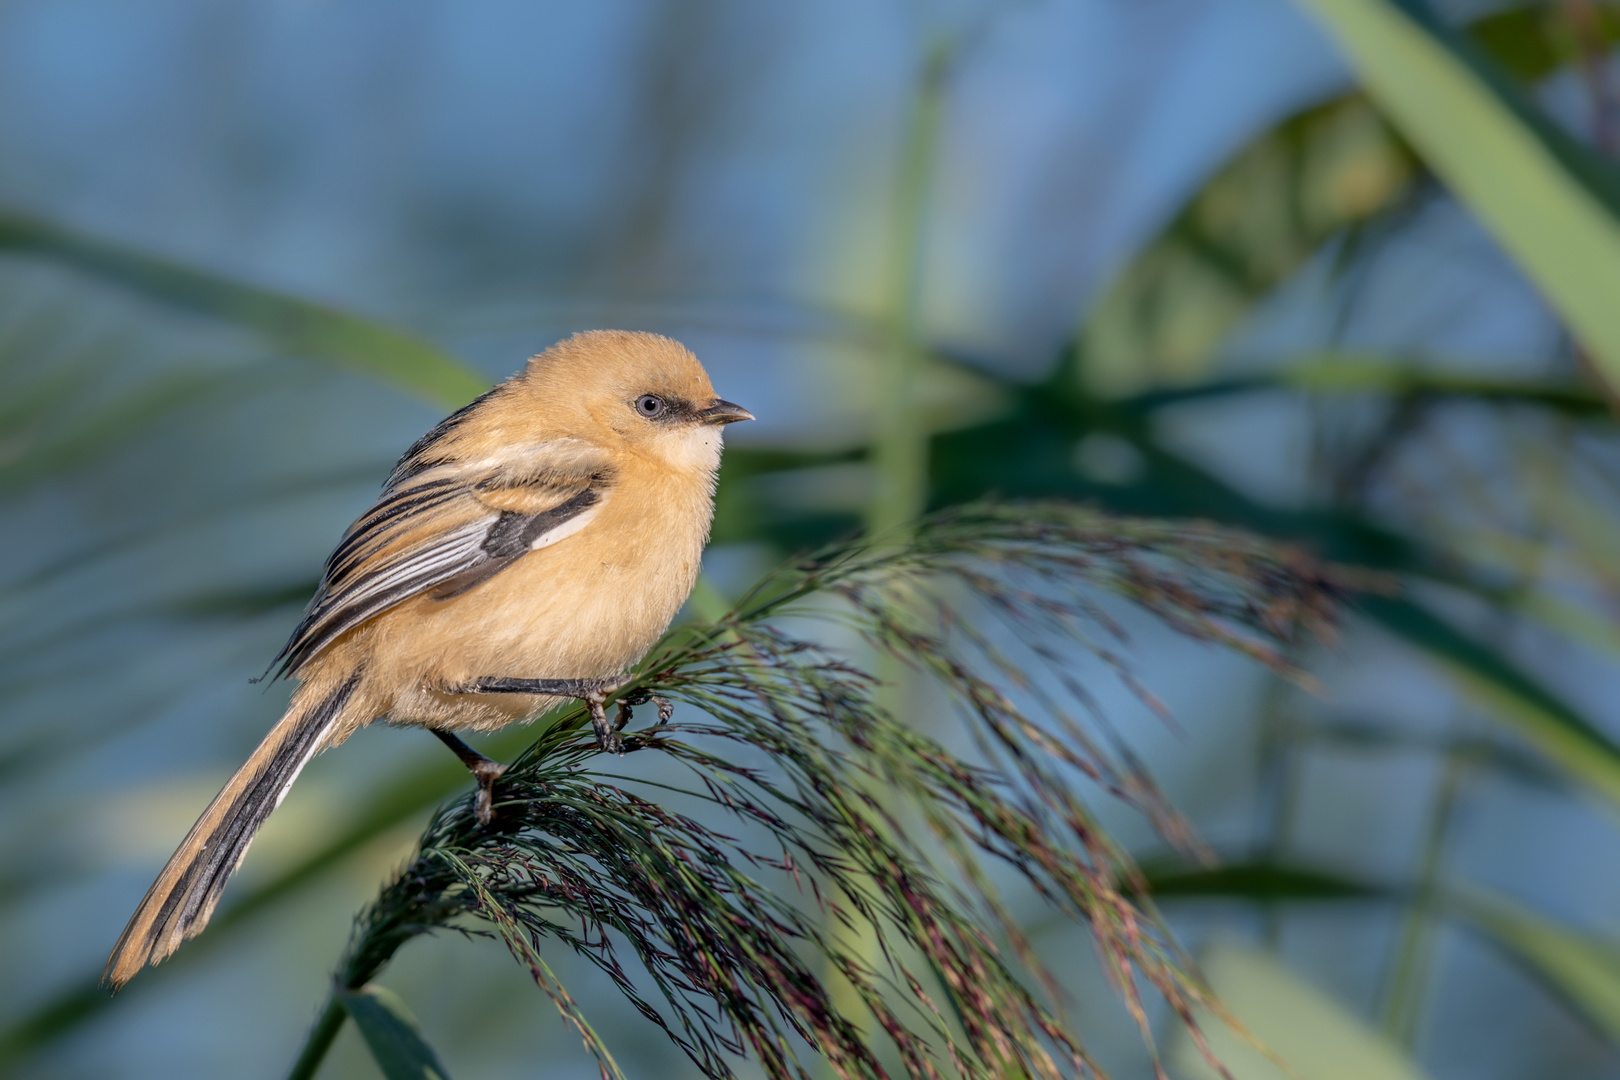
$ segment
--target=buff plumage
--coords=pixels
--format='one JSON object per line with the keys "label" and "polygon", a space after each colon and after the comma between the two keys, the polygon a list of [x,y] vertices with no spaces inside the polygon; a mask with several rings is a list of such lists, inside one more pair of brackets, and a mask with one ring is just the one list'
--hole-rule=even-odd
{"label": "buff plumage", "polygon": [[[276,662],[276,671],[300,682],[284,717],[205,811],[146,895],[113,951],[103,979],[115,988],[201,930],[257,830],[310,758],[375,719],[426,726],[458,746],[450,731],[490,729],[539,715],[557,702],[559,693],[588,697],[599,716],[601,691],[645,654],[673,619],[695,582],[710,524],[723,425],[750,415],[717,397],[699,361],[678,342],[651,334],[599,331],[576,335],[532,359],[524,369],[439,425],[406,451],[377,502],[350,527],[327,563],[319,591]],[[479,774],[486,798],[497,767]],[[478,756],[461,747],[469,765],[479,772]]]}

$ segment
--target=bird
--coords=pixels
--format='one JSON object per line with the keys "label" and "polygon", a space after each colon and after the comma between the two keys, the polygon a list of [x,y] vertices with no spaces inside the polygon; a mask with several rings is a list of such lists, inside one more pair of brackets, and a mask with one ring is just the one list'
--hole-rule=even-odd
{"label": "bird", "polygon": [[629,682],[626,674],[664,633],[694,587],[709,534],[725,425],[755,418],[744,408],[718,397],[698,357],[672,338],[641,332],[597,330],[575,334],[531,358],[523,369],[438,424],[405,451],[374,504],[348,528],[326,562],[319,586],[300,622],[265,674],[297,681],[286,712],[200,816],[136,909],[110,955],[101,981],[115,991],[203,929],[255,834],[311,758],[374,720],[426,727],[453,749],[477,779],[476,817],[486,825],[493,815],[493,787],[504,767],[465,745],[456,732],[486,731],[536,717],[569,699],[586,702],[601,751],[622,752],[622,737],[606,717],[604,702]]}

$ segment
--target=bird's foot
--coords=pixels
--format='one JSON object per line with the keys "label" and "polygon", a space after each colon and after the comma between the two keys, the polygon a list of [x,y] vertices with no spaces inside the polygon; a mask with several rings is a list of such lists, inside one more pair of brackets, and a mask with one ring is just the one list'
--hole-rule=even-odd
{"label": "bird's foot", "polygon": [[493,790],[495,782],[507,769],[505,765],[476,751],[454,734],[432,728],[434,734],[452,750],[473,775],[478,785],[478,792],[474,803],[475,817],[481,825],[489,825],[493,819]]}
{"label": "bird's foot", "polygon": [[[605,709],[606,700],[630,682],[628,675],[601,679],[525,679],[492,677],[480,678],[454,691],[460,693],[515,693],[576,698],[586,704],[596,734],[599,749],[606,753],[623,754],[623,738],[617,731],[629,718],[629,710],[621,703],[617,725],[609,721]],[[664,717],[666,703],[660,703],[660,718]]]}
{"label": "bird's foot", "polygon": [[474,803],[475,817],[481,825],[489,825],[493,819],[494,791],[494,783],[506,770],[506,765],[486,758],[485,762],[471,769],[478,784],[478,790]]}
{"label": "bird's foot", "polygon": [[643,691],[620,699],[614,726],[616,730],[623,730],[633,718],[633,707],[651,702],[656,705],[659,727],[667,723],[673,716],[673,703],[663,697],[647,693]]}
{"label": "bird's foot", "polygon": [[629,708],[621,701],[618,711],[617,723],[610,722],[605,711],[605,700],[629,681],[622,678],[615,680],[600,680],[577,696],[585,703],[595,730],[599,750],[606,753],[622,755],[624,751],[624,740],[619,730],[629,718]]}

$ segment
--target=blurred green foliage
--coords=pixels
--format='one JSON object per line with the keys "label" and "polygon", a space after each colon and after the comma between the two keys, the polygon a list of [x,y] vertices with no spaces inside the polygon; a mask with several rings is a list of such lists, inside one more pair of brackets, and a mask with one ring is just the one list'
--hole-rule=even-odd
{"label": "blurred green foliage", "polygon": [[[1231,923],[1276,951],[1293,911],[1381,912],[1387,963],[1364,1001],[1310,1000],[1308,1022],[1416,1074],[1465,1075],[1465,1065],[1428,1061],[1424,1025],[1460,1006],[1464,988],[1435,972],[1455,928],[1477,936],[1536,981],[1594,1040],[1578,1075],[1611,1075],[1619,1065],[1617,926],[1573,902],[1588,863],[1612,861],[1620,750],[1609,705],[1620,651],[1620,467],[1614,409],[1620,315],[1610,277],[1620,280],[1620,178],[1603,152],[1614,109],[1606,87],[1620,11],[1580,0],[1514,7],[1453,26],[1407,0],[1309,3],[1343,39],[1366,86],[1302,105],[1226,157],[1145,240],[1035,379],[981,348],[932,339],[920,311],[940,117],[973,50],[923,49],[894,198],[893,273],[873,312],[842,315],[826,333],[877,371],[883,423],[857,440],[741,443],[727,449],[714,542],[763,564],[847,532],[884,509],[952,506],[989,495],[1083,500],[1123,514],[1210,519],[1394,577],[1400,589],[1358,605],[1347,657],[1313,650],[1294,659],[1332,688],[1347,666],[1389,664],[1411,702],[1356,723],[1343,699],[1280,691],[1258,706],[1253,832],[1216,841],[1228,864],[1212,870],[1153,860],[1149,879],[1173,921],[1186,911],[1238,910]],[[260,573],[229,564],[214,580],[111,572],[153,547],[178,546],[238,514],[244,531],[285,504],[380,478],[385,463],[279,476],[151,445],[156,438],[217,423],[217,404],[306,394],[334,368],[446,408],[471,398],[486,381],[419,334],[17,212],[0,216],[7,288],[0,320],[0,500],[50,521],[52,484],[74,479],[110,500],[162,465],[199,493],[195,506],[154,499],[146,517],[109,511],[66,545],[33,545],[3,581],[0,694],[30,717],[41,687],[113,658],[148,623],[182,627],[200,647],[223,625],[285,626],[312,586],[315,562],[304,556]],[[1462,200],[1570,328],[1535,356],[1456,356],[1420,334],[1355,334],[1370,295],[1404,253],[1446,247],[1430,226],[1436,208]],[[366,779],[363,794],[264,873],[238,883],[209,932],[142,983],[175,984],[302,895],[404,834],[466,782],[450,764],[404,764]],[[1423,761],[1426,801],[1401,830],[1425,841],[1403,872],[1366,874],[1308,828],[1312,769],[1361,756]],[[9,723],[0,750],[0,781],[21,793],[87,743],[139,726],[175,692],[160,677],[147,702],[63,698],[51,721]],[[0,1061],[19,1071],[45,1061],[118,1011],[83,974],[11,993],[0,1027]],[[1460,862],[1459,808],[1502,788],[1552,799],[1594,824],[1587,840],[1554,844],[1531,814],[1498,863]],[[1215,952],[1210,976],[1261,1039],[1302,976],[1249,953]],[[1248,407],[1278,407],[1298,423],[1298,485],[1257,486],[1230,462],[1275,453],[1252,441]],[[89,873],[60,849],[0,878],[0,904],[24,905]],[[1278,343],[1259,331],[1282,312],[1317,307],[1332,317]],[[1526,881],[1523,849],[1555,852],[1569,879]],[[1549,85],[1588,102],[1584,126],[1547,107]],[[1542,1070],[1569,1065],[1528,1025],[1521,1038]],[[1199,415],[1214,415],[1221,455],[1186,439]],[[974,407],[930,410],[930,378]],[[1391,34],[1412,48],[1399,72],[1379,66]],[[1466,96],[1471,120],[1461,124],[1438,85]],[[528,740],[514,731],[486,748],[509,757]],[[1266,1076],[1264,1057],[1233,1064],[1239,1078]],[[90,585],[73,594],[63,584],[88,569]],[[1302,1057],[1300,1076],[1334,1075]]]}

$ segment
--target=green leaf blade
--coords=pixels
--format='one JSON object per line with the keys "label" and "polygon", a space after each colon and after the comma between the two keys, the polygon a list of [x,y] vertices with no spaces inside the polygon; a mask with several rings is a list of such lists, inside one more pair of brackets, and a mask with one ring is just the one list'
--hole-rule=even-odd
{"label": "green leaf blade", "polygon": [[1421,651],[1488,714],[1514,732],[1568,774],[1615,803],[1620,805],[1620,747],[1568,704],[1495,651],[1459,631],[1417,604],[1399,598],[1365,597],[1359,602],[1365,614]]}
{"label": "green leaf blade", "polygon": [[392,382],[417,396],[451,408],[460,407],[486,390],[490,381],[425,340],[359,316],[89,236],[34,218],[0,211],[0,250],[48,258],[171,306],[252,328],[291,353],[325,361],[339,368]]}
{"label": "green leaf blade", "polygon": [[1162,868],[1144,867],[1148,892],[1159,902],[1175,900],[1241,900],[1264,903],[1341,901],[1386,899],[1393,895],[1390,890],[1343,875],[1308,867],[1262,862],[1240,862],[1188,869],[1174,866]]}
{"label": "green leaf blade", "polygon": [[378,985],[368,984],[356,990],[343,992],[341,1001],[358,1028],[386,1080],[448,1080],[448,1074],[421,1032],[418,1023],[398,995]]}
{"label": "green leaf blade", "polygon": [[1424,7],[1410,0],[1300,0],[1335,36],[1369,92],[1449,188],[1473,210],[1585,344],[1611,384],[1620,384],[1620,317],[1616,317],[1613,298],[1620,293],[1620,186],[1613,169],[1552,123],[1476,49],[1439,24]]}
{"label": "green leaf blade", "polygon": [[[1233,1080],[1287,1080],[1291,1075],[1299,1080],[1425,1080],[1426,1074],[1398,1049],[1322,991],[1292,973],[1266,953],[1227,944],[1206,951],[1201,965],[1220,1001],[1260,1044],[1288,1064],[1286,1070],[1266,1053],[1205,1010],[1198,1019],[1213,1055],[1223,1063]],[[1205,1060],[1188,1036],[1178,1033],[1169,1058],[1177,1074],[1189,1080],[1214,1080],[1220,1074]]]}
{"label": "green leaf blade", "polygon": [[1469,890],[1451,897],[1450,908],[1526,969],[1611,1042],[1620,1043],[1620,944],[1568,929],[1499,896],[1479,890]]}

